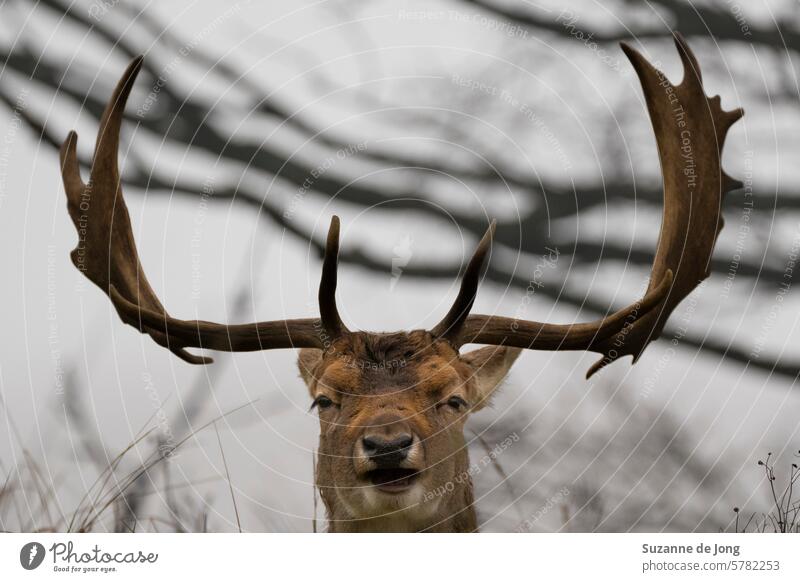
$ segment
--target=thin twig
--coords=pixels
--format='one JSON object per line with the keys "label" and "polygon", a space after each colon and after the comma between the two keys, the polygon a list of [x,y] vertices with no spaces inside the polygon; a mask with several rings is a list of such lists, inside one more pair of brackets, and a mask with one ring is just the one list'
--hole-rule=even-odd
{"label": "thin twig", "polygon": [[214,426],[219,446],[228,483],[237,523],[239,533],[242,533],[242,530],[239,512],[235,497],[228,466],[217,424],[215,421]]}

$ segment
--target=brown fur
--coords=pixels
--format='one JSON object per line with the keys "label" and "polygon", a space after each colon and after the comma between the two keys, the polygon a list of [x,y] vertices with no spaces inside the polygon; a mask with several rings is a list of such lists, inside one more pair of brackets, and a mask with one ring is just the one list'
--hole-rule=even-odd
{"label": "brown fur", "polygon": [[[336,404],[319,412],[321,432],[319,445],[316,483],[327,510],[330,531],[419,531],[468,532],[477,530],[467,449],[462,430],[468,414],[483,407],[518,355],[519,350],[492,346],[461,355],[448,342],[436,339],[427,331],[387,334],[349,333],[332,344],[327,351],[306,348],[299,353],[298,365],[313,399],[324,394]],[[388,436],[401,431],[415,435],[415,443],[408,461],[420,475],[409,494],[396,495],[379,492],[364,478],[370,462],[359,451],[359,443],[366,431],[379,432]],[[452,396],[462,397],[468,404],[457,411],[447,403]]]}

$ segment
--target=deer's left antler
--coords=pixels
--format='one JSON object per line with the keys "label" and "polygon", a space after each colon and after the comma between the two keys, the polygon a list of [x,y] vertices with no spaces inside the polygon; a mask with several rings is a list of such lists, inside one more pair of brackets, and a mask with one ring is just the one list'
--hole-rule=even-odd
{"label": "deer's left antler", "polygon": [[[675,43],[683,63],[684,77],[679,85],[674,85],[636,50],[623,43],[622,48],[639,76],[656,137],[664,184],[664,210],[659,240],[647,292],[641,301],[596,322],[570,325],[557,325],[484,315],[463,316],[464,310],[458,310],[462,324],[457,330],[451,321],[447,326],[447,336],[459,344],[472,343],[502,345],[541,350],[588,350],[600,353],[603,357],[589,369],[587,377],[622,356],[632,355],[635,362],[650,342],[659,337],[668,318],[677,305],[708,276],[710,261],[718,234],[722,227],[721,202],[724,194],[743,185],[721,170],[721,157],[724,141],[729,128],[743,115],[743,110],[723,111],[719,96],[708,98],[704,92],[699,64],[683,38],[675,33]],[[464,277],[457,304],[470,306],[477,290],[477,277]],[[482,240],[478,255],[485,256],[487,244]]]}

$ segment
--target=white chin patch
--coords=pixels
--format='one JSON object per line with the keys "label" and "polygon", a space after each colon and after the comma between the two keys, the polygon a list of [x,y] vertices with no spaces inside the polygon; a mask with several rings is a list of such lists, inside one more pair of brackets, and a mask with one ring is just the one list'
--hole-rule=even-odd
{"label": "white chin patch", "polygon": [[413,483],[411,487],[404,491],[396,493],[389,493],[382,491],[374,486],[365,487],[362,492],[365,512],[373,517],[382,514],[405,509],[418,508],[421,513],[427,513],[429,503],[423,503],[424,493],[424,489],[421,483]]}

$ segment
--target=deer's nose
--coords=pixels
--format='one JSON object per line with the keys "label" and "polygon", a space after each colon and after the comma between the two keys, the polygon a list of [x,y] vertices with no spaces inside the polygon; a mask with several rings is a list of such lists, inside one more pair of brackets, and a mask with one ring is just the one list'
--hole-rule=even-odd
{"label": "deer's nose", "polygon": [[409,434],[405,433],[400,435],[395,435],[391,437],[386,437],[382,435],[365,435],[362,439],[362,443],[364,450],[368,457],[380,467],[395,467],[407,458],[410,448],[413,443],[413,436]]}

